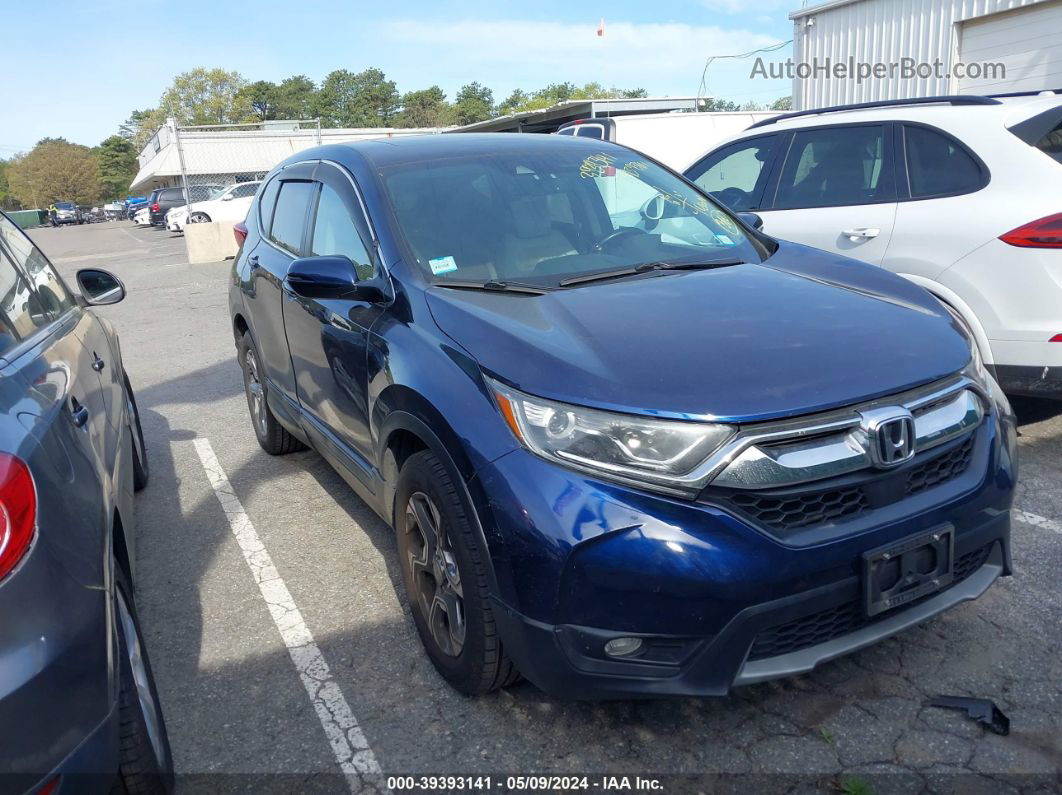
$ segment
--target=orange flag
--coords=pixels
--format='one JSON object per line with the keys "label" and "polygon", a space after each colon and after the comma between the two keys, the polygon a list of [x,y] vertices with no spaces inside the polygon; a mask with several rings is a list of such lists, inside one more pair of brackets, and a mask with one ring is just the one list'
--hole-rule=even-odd
{"label": "orange flag", "polygon": [[596,33],[598,37],[603,37],[605,32],[605,22],[604,17],[601,17]]}

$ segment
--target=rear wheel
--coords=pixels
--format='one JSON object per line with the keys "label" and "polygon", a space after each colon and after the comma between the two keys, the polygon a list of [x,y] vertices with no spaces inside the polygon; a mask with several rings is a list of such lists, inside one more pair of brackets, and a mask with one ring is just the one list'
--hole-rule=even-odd
{"label": "rear wheel", "polygon": [[120,756],[118,776],[112,789],[112,795],[142,795],[172,792],[174,773],[168,737],[150,665],[133,604],[131,586],[116,563],[115,612],[119,657],[120,688],[119,699],[119,742]]}
{"label": "rear wheel", "polygon": [[431,660],[441,675],[458,691],[467,695],[480,695],[518,681],[519,674],[503,650],[489,600],[486,550],[482,548],[449,474],[439,458],[428,450],[412,454],[400,470],[396,493],[396,529],[404,583],[416,629]]}
{"label": "rear wheel", "polygon": [[245,391],[253,427],[260,446],[270,455],[281,455],[305,449],[305,445],[285,429],[276,419],[268,405],[266,382],[261,369],[257,352],[249,332],[245,332],[240,341],[238,349],[239,361],[243,370]]}

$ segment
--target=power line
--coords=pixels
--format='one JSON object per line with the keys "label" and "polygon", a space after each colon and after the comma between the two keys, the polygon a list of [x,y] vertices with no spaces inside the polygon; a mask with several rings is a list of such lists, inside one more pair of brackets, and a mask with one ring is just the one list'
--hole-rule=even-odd
{"label": "power line", "polygon": [[706,75],[708,68],[713,61],[727,59],[744,59],[762,53],[774,52],[792,44],[793,40],[788,40],[740,54],[713,56],[709,56],[706,60],[702,73],[701,79],[697,95],[698,100],[707,94]]}

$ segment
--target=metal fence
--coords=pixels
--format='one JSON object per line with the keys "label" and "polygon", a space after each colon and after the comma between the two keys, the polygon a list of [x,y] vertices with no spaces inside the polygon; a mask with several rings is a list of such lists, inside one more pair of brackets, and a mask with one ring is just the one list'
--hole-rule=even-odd
{"label": "metal fence", "polygon": [[184,189],[186,208],[174,216],[174,224],[179,228],[185,223],[217,221],[234,222],[242,220],[261,179],[279,162],[298,151],[322,143],[320,119],[244,124],[185,126],[169,121],[170,134],[166,152],[161,152],[160,177],[171,184]]}

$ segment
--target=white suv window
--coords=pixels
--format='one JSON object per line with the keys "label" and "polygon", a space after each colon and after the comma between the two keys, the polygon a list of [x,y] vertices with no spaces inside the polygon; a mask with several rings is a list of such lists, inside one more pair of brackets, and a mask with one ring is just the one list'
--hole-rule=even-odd
{"label": "white suv window", "polygon": [[895,200],[895,194],[889,169],[884,126],[874,125],[806,129],[795,133],[779,181],[773,209],[855,205]]}
{"label": "white suv window", "polygon": [[904,126],[905,149],[910,192],[912,198],[925,198],[973,192],[984,186],[984,180],[981,167],[963,148],[958,142],[934,130],[919,126]]}
{"label": "white suv window", "polygon": [[778,137],[771,135],[733,144],[707,158],[688,172],[698,186],[710,193],[733,210],[738,211],[753,209],[758,205],[767,174],[765,168],[771,156]]}

